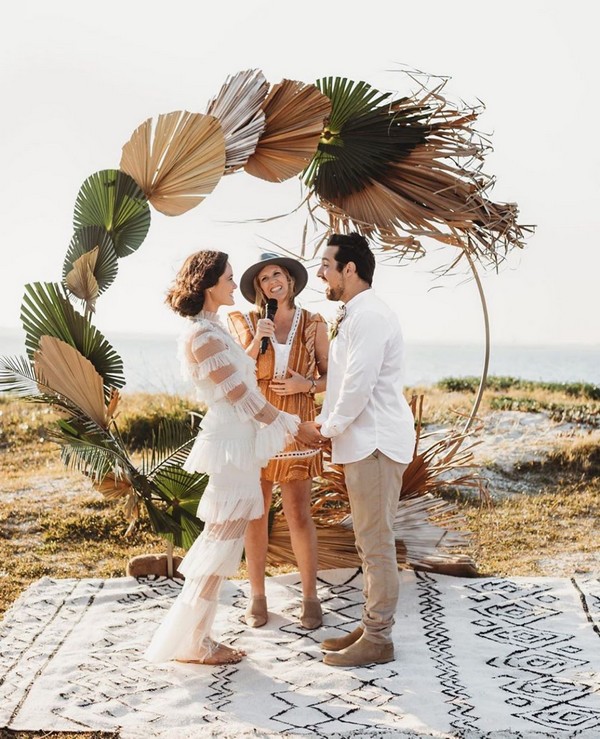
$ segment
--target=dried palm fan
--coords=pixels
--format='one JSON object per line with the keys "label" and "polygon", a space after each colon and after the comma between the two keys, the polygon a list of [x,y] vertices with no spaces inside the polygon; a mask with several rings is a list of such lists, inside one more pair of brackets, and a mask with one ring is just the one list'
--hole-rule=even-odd
{"label": "dried palm fan", "polygon": [[219,122],[212,116],[184,111],[176,111],[158,116],[153,137],[152,118],[148,119],[135,130],[130,139],[123,147],[120,169],[131,176],[138,184],[152,205],[163,214],[173,216],[182,214],[199,204],[216,186],[225,170],[225,139]]}
{"label": "dried palm fan", "polygon": [[69,246],[63,266],[63,285],[73,295],[82,300],[88,313],[94,312],[97,297],[109,287],[116,277],[118,269],[118,258],[113,241],[105,228],[97,226],[88,226],[76,230]]}
{"label": "dried palm fan", "polygon": [[266,128],[258,143],[256,150],[245,165],[245,169],[249,174],[271,182],[280,182],[299,174],[307,165],[315,153],[323,128],[323,123],[332,108],[328,98],[313,85],[291,80],[284,80],[272,87],[264,103],[263,108],[266,118]]}
{"label": "dried palm fan", "polygon": [[[452,551],[468,543],[469,534],[462,530],[464,519],[458,512],[455,505],[435,496],[435,492],[449,484],[447,476],[460,468],[467,468],[473,461],[471,447],[458,451],[463,442],[476,431],[458,432],[452,430],[421,452],[416,451],[420,438],[422,407],[422,398],[412,400],[413,410],[416,414],[417,442],[413,459],[405,471],[399,505],[394,526],[398,564],[450,574],[469,576],[476,574],[476,567],[470,557]],[[311,512],[317,528],[318,550],[318,566],[322,568],[351,567],[360,565],[355,543],[349,502],[342,467],[331,463],[330,452],[325,450],[325,472],[314,484]],[[270,532],[267,559],[270,564],[295,563],[288,526],[281,509],[275,511]],[[475,471],[469,470],[457,477],[453,476],[452,483],[477,488],[483,493],[482,482]]]}
{"label": "dried palm fan", "polygon": [[36,372],[43,380],[45,385],[77,405],[100,427],[106,428],[108,420],[104,394],[104,384],[102,376],[97,372],[93,364],[71,345],[54,337],[45,335],[41,337],[38,350],[34,354],[34,363]]}
{"label": "dried palm fan", "polygon": [[428,91],[423,83],[418,93],[406,98],[379,92],[364,82],[355,82],[342,78],[324,78],[316,85],[332,101],[332,112],[324,128],[316,155],[304,174],[304,180],[319,203],[329,214],[331,226],[336,230],[357,230],[384,246],[405,253],[422,251],[418,238],[429,237],[458,247],[495,264],[508,248],[524,246],[524,237],[531,228],[517,223],[517,206],[513,203],[494,203],[487,196],[495,180],[481,170],[488,143],[471,125],[481,111],[477,108],[460,108],[448,102],[441,94],[446,80]]}
{"label": "dried palm fan", "polygon": [[206,113],[218,119],[224,134],[226,155],[225,174],[230,174],[246,164],[249,158],[255,151],[259,140],[265,129],[266,119],[262,106],[267,95],[269,86],[263,74],[258,70],[247,70],[228,78],[217,95],[209,102]]}
{"label": "dried palm fan", "polygon": [[96,246],[90,251],[86,252],[80,256],[73,262],[71,270],[67,273],[64,279],[64,285],[73,295],[82,300],[86,307],[86,311],[94,313],[96,300],[100,292],[99,285],[94,273],[96,268],[100,247]]}

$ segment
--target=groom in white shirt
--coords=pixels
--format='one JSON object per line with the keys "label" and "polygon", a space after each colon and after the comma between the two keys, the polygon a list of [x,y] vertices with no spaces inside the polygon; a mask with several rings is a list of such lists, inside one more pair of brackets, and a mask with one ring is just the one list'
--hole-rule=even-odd
{"label": "groom in white shirt", "polygon": [[321,645],[325,651],[324,662],[329,665],[350,666],[389,662],[395,658],[391,634],[399,592],[399,582],[394,533],[392,528],[398,504],[403,474],[414,453],[415,436],[413,415],[403,394],[403,340],[400,325],[395,314],[371,289],[376,261],[366,239],[357,233],[331,235],[317,274],[326,284],[326,298],[344,303],[345,311],[330,345],[328,380],[323,408],[316,421],[302,424],[297,438],[311,447],[332,440],[332,462],[343,465],[351,509],[356,543],[363,570],[365,602],[360,626],[345,637],[326,639]]}

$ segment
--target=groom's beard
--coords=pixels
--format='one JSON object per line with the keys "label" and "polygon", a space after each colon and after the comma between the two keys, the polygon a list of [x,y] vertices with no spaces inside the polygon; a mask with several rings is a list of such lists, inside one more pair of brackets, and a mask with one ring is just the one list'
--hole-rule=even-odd
{"label": "groom's beard", "polygon": [[327,284],[325,288],[325,295],[328,300],[333,301],[340,301],[343,293],[343,288],[340,286],[333,287]]}

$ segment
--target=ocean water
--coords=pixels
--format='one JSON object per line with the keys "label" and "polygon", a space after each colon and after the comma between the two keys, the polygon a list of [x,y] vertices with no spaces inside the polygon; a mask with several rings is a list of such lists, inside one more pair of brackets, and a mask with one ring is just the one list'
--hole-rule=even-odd
{"label": "ocean water", "polygon": [[[600,385],[600,345],[528,346],[492,344],[489,374],[516,377],[523,379],[553,382],[587,382]],[[176,356],[176,339],[171,337],[109,335],[108,339],[123,359],[127,383],[125,392],[152,392],[184,393],[190,390],[189,384],[181,379]],[[405,386],[433,384],[446,376],[479,376],[483,365],[484,347],[473,345],[406,343]],[[22,355],[25,351],[18,331],[0,331],[0,356]]]}

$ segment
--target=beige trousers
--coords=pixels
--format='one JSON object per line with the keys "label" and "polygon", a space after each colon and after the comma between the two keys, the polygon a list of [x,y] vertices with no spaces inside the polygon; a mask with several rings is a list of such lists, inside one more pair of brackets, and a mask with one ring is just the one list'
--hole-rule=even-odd
{"label": "beige trousers", "polygon": [[398,506],[403,474],[408,465],[396,462],[377,450],[366,458],[356,462],[344,464],[344,471],[351,509],[357,550],[362,563],[363,573],[363,590],[365,601],[362,617],[362,625],[366,639],[378,643],[389,643],[399,594],[399,579],[394,535],[392,527]]}

